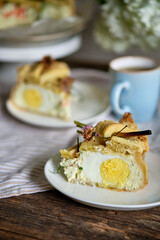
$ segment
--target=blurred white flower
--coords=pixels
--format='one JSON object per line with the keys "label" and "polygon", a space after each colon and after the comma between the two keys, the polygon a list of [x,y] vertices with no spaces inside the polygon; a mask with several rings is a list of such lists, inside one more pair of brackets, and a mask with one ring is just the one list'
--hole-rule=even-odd
{"label": "blurred white flower", "polygon": [[94,33],[96,40],[103,48],[108,50],[112,50],[116,52],[122,52],[127,49],[131,45],[136,45],[144,49],[155,48],[159,46],[160,42],[160,1],[158,0],[105,0],[105,3],[101,7],[101,13],[96,25]]}

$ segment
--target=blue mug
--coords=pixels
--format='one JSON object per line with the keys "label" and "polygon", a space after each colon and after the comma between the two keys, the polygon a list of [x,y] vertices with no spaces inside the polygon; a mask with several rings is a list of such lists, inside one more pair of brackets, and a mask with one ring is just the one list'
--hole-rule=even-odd
{"label": "blue mug", "polygon": [[110,68],[111,75],[113,86],[111,90],[110,100],[113,111],[118,118],[121,118],[124,112],[131,112],[133,117],[136,122],[143,122],[152,120],[154,118],[157,108],[159,100],[160,80],[160,68],[157,62],[149,58],[137,56],[130,56],[126,57],[122,57],[111,61],[109,66]]}

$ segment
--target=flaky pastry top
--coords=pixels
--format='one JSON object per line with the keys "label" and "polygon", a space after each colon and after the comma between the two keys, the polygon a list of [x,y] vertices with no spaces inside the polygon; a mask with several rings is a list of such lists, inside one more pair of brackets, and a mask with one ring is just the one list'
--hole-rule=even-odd
{"label": "flaky pastry top", "polygon": [[36,84],[54,91],[59,92],[63,91],[68,92],[70,92],[70,89],[74,80],[74,79],[70,77],[70,72],[71,72],[69,67],[66,63],[57,61],[48,56],[44,57],[42,61],[31,65],[29,64],[24,65],[18,68],[18,80],[17,78],[18,84],[24,83],[27,84]]}
{"label": "flaky pastry top", "polygon": [[76,144],[74,147],[66,149],[67,150],[61,150],[61,153],[62,157],[67,158],[74,158],[76,155],[78,147],[80,151],[99,151],[101,148],[101,152],[105,154],[110,154],[115,155],[120,153],[121,154],[135,154],[133,153],[138,152],[144,155],[149,149],[148,138],[144,135],[140,136],[128,137],[121,137],[117,135],[116,134],[121,131],[124,133],[136,132],[138,129],[130,113],[125,113],[119,123],[117,123],[113,121],[108,120],[102,121],[97,124],[94,129],[95,133],[94,137],[90,140],[89,141],[85,139],[84,141],[79,144],[79,148]]}

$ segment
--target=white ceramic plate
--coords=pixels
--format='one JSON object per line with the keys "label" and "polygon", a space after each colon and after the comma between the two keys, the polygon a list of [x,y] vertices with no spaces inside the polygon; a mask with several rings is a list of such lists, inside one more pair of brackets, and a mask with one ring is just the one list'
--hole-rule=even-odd
{"label": "white ceramic plate", "polygon": [[7,108],[11,115],[12,115],[16,118],[22,121],[33,125],[45,127],[71,127],[75,126],[73,121],[76,120],[81,121],[84,123],[91,123],[95,121],[99,118],[103,118],[105,116],[110,113],[109,100],[109,96],[107,93],[107,91],[97,87],[97,86],[82,82],[78,81],[74,85],[82,97],[82,100],[78,101],[74,101],[73,100],[71,110],[72,108],[72,119],[70,122],[66,122],[60,119],[52,117],[44,116],[43,116],[25,111],[21,110],[17,108],[9,101],[7,101],[7,105],[6,103]]}
{"label": "white ceramic plate", "polygon": [[155,207],[160,205],[160,189],[159,185],[160,181],[160,155],[156,155],[150,152],[149,152],[146,157],[147,162],[149,167],[149,184],[143,189],[137,192],[117,192],[112,190],[108,190],[100,188],[87,186],[76,184],[68,183],[63,173],[55,174],[52,172],[56,172],[59,166],[60,156],[59,154],[55,156],[51,159],[47,161],[44,171],[46,177],[50,184],[63,194],[77,201],[90,206],[104,209],[121,210],[140,210]]}

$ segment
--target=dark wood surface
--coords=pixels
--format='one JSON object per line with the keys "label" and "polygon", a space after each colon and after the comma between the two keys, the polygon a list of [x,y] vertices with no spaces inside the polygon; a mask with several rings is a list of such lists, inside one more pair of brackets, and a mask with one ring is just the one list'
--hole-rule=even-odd
{"label": "dark wood surface", "polygon": [[[93,208],[76,202],[66,197],[57,191],[53,190],[42,193],[23,195],[0,200],[0,240],[6,239],[11,240],[24,239],[22,240],[37,239],[49,240],[56,239],[77,239],[96,239],[103,240],[110,239],[114,240],[121,239],[145,240],[160,239],[160,207],[139,211],[116,211]],[[105,65],[101,67],[97,64],[91,66],[84,62],[83,68],[87,66],[90,68],[106,69]],[[73,67],[78,67],[82,64],[77,64],[75,61],[70,64]]]}
{"label": "dark wood surface", "polygon": [[106,239],[110,239],[114,240],[121,239],[137,239],[141,240],[145,239],[160,239],[160,207],[146,210],[129,212],[98,209],[86,206],[76,202],[66,197],[57,191],[53,190],[42,193],[38,193],[5,199],[0,199],[0,239],[22,239],[26,240],[31,239],[87,239],[97,239],[101,240]]}

